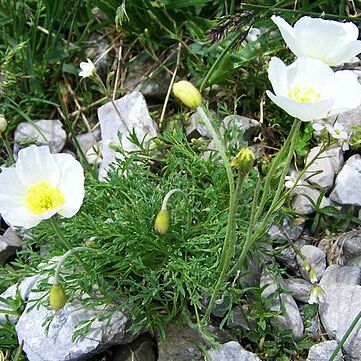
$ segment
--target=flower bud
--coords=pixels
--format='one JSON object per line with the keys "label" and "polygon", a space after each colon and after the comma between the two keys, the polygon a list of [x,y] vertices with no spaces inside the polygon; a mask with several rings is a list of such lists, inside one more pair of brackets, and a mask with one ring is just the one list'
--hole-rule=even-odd
{"label": "flower bud", "polygon": [[6,119],[3,114],[0,114],[0,134],[4,132],[7,126],[7,124],[8,124]]}
{"label": "flower bud", "polygon": [[317,283],[318,279],[317,281],[317,275],[314,269],[311,268],[308,273],[311,283]]}
{"label": "flower bud", "polygon": [[64,289],[60,285],[56,284],[55,284],[50,288],[49,299],[50,305],[53,310],[57,311],[63,308],[66,302],[66,297]]}
{"label": "flower bud", "polygon": [[163,234],[165,234],[167,231],[169,227],[170,221],[170,212],[167,210],[161,210],[157,215],[155,222],[155,229],[158,233]]}
{"label": "flower bud", "polygon": [[244,148],[239,151],[239,152],[232,160],[231,162],[231,166],[240,170],[247,173],[251,170],[254,164],[255,159],[255,155],[253,151],[249,148]]}
{"label": "flower bud", "polygon": [[310,291],[308,303],[311,304],[318,304],[323,302],[324,300],[324,292],[322,288],[318,285],[313,285]]}
{"label": "flower bud", "polygon": [[195,86],[191,83],[183,80],[178,82],[173,85],[173,92],[174,96],[180,100],[183,104],[190,108],[196,108],[200,106],[202,102],[202,98],[200,93]]}

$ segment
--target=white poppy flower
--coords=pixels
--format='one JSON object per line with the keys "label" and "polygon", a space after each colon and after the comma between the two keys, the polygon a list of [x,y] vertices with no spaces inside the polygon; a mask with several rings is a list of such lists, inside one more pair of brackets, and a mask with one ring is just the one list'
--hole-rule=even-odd
{"label": "white poppy flower", "polygon": [[353,58],[361,52],[361,41],[357,40],[359,31],[357,26],[352,23],[344,23],[316,18],[311,18],[306,16],[301,18],[295,23],[294,27],[290,26],[283,18],[274,15],[271,19],[278,27],[284,40],[292,52],[298,57],[308,57],[318,59],[331,66],[336,66],[347,62],[351,62]]}
{"label": "white poppy flower", "polygon": [[87,57],[87,62],[81,62],[80,65],[81,71],[79,72],[79,76],[84,77],[82,78],[89,77],[94,74],[96,70],[95,66],[92,61],[88,58]]}
{"label": "white poppy flower", "polygon": [[0,213],[6,222],[12,226],[17,226],[27,228],[31,228],[37,225],[44,219],[48,219],[57,213],[67,218],[74,216],[78,211],[82,203],[84,196],[84,173],[81,164],[69,154],[51,154],[48,147],[38,147],[33,145],[19,151],[18,160],[14,166],[7,168],[3,168],[0,174]]}
{"label": "white poppy flower", "polygon": [[361,104],[361,86],[358,81],[356,75],[351,71],[341,71],[335,72],[320,60],[308,58],[298,58],[292,65],[286,66],[278,57],[273,57],[270,62],[268,74],[275,94],[267,90],[267,94],[271,99],[275,103],[289,114],[303,121],[308,121],[321,119],[332,115],[336,115],[355,108]]}

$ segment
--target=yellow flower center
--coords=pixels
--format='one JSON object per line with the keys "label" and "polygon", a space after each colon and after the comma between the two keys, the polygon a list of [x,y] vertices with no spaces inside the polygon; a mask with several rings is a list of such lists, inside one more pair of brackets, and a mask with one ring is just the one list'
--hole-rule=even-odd
{"label": "yellow flower center", "polygon": [[64,203],[64,198],[63,194],[60,189],[53,186],[49,183],[45,181],[41,182],[28,188],[26,198],[26,204],[31,213],[38,215],[45,213],[53,209],[58,207]]}
{"label": "yellow flower center", "polygon": [[308,103],[319,102],[321,98],[321,94],[315,91],[313,88],[309,87],[302,87],[302,88],[298,85],[297,85],[288,90],[288,98],[289,98],[298,102],[303,103]]}

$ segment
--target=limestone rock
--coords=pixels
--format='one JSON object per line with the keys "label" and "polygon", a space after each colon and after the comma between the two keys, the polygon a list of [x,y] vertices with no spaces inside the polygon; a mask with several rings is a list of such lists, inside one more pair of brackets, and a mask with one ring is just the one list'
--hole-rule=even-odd
{"label": "limestone rock", "polygon": [[[274,322],[275,327],[279,327],[281,329],[288,329],[292,330],[293,337],[297,340],[303,336],[304,327],[301,315],[296,303],[291,295],[283,293],[278,297],[275,297],[272,302],[269,310],[281,313],[281,315],[275,317]],[[276,280],[270,275],[264,272],[261,277],[260,287],[264,289],[262,293],[262,297],[267,298],[277,291],[280,286],[283,289],[288,289],[283,279],[280,277]],[[285,312],[282,314],[283,310]]]}
{"label": "limestone rock", "polygon": [[17,127],[14,134],[14,139],[15,143],[14,148],[14,154],[17,155],[18,151],[25,145],[29,145],[30,143],[34,143],[40,146],[43,145],[48,145],[52,153],[56,153],[60,152],[63,148],[66,142],[67,137],[62,124],[60,120],[56,119],[52,120],[36,120],[31,123],[27,122],[20,123]]}
{"label": "limestone rock", "polygon": [[106,178],[107,172],[110,164],[114,162],[116,158],[121,159],[123,158],[122,154],[116,152],[110,144],[120,145],[125,152],[134,151],[138,149],[128,138],[134,132],[138,140],[146,145],[149,144],[150,140],[158,135],[158,131],[157,126],[150,116],[148,110],[145,100],[142,94],[138,92],[132,92],[114,102],[122,120],[120,118],[111,101],[98,109],[98,117],[100,122],[101,134],[103,142],[103,157],[99,172],[99,177],[102,181]]}
{"label": "limestone rock", "polygon": [[259,357],[254,354],[250,352],[245,350],[240,344],[234,341],[231,341],[222,345],[221,345],[219,349],[212,350],[208,352],[209,357],[211,361],[261,361]]}
{"label": "limestone rock", "polygon": [[[41,277],[37,275],[28,277],[23,280],[19,283],[11,286],[4,292],[0,296],[2,298],[10,301],[15,299],[18,291],[22,300],[27,301],[30,293],[34,286],[39,280]],[[15,324],[18,319],[18,315],[12,315],[0,312],[0,323],[4,323],[6,319],[6,316],[8,316],[9,321]],[[4,302],[0,302],[0,309],[5,310],[14,311],[8,304]]]}
{"label": "limestone rock", "polygon": [[[309,198],[314,202],[312,203],[317,203],[318,200],[321,194],[319,190],[313,188],[305,182],[303,182],[304,184],[295,188],[292,194],[293,195],[292,204],[293,209],[296,213],[304,215],[308,215],[314,213],[315,209]],[[332,204],[327,197],[323,197],[321,201],[320,207],[323,208]]]}
{"label": "limestone rock", "polygon": [[91,132],[84,133],[77,136],[77,140],[81,149],[84,154],[85,155],[91,148],[95,146],[100,139],[100,130],[98,127],[97,129]]}
{"label": "limestone rock", "polygon": [[[331,340],[329,341],[325,341],[318,344],[312,346],[309,351],[308,357],[306,361],[329,361],[330,358],[332,354],[336,349],[338,345],[337,341]],[[335,359],[335,361],[342,361],[343,359],[341,351],[338,356]]]}
{"label": "limestone rock", "polygon": [[285,280],[286,288],[286,289],[290,291],[295,300],[302,302],[307,303],[309,298],[309,294],[312,286],[311,283],[303,279],[295,278],[290,278]]}
{"label": "limestone rock", "polygon": [[[324,302],[320,304],[319,313],[324,328],[330,338],[340,342],[355,318],[361,309],[361,285],[360,287],[361,270],[357,267],[341,267],[336,265],[332,265],[327,268],[320,283],[325,293]],[[347,340],[343,347],[344,352],[350,360],[359,360],[361,356],[361,326],[357,325]]]}
{"label": "limestone rock", "polygon": [[336,184],[331,194],[330,195],[330,199],[335,202],[344,205],[349,204],[347,205],[361,206],[361,156],[357,154],[349,158],[340,172],[336,178]]}
{"label": "limestone rock", "polygon": [[[328,190],[332,188],[334,181],[335,176],[340,170],[343,164],[343,153],[342,148],[338,147],[336,148],[332,148],[327,150],[318,156],[316,160],[307,168],[307,171],[304,176],[309,183],[317,185],[324,189]],[[308,155],[306,161],[306,165],[311,162],[313,158],[317,155],[320,150],[319,146],[312,149]]]}
{"label": "limestone rock", "polygon": [[[125,344],[130,342],[137,336],[127,332],[128,320],[121,312],[112,310],[110,308],[100,307],[96,309],[88,309],[78,301],[72,301],[65,304],[64,308],[57,312],[55,312],[41,305],[31,309],[32,304],[28,303],[27,307],[17,322],[16,327],[19,343],[23,341],[24,345],[23,349],[29,361],[74,361],[96,353],[100,352],[114,344]],[[89,332],[84,336],[80,337],[73,342],[72,338],[80,322],[95,319],[91,324]],[[49,317],[53,317],[47,333],[43,324]],[[45,295],[40,293],[30,293],[29,299],[33,300]],[[103,317],[107,315],[111,316],[110,321],[102,320],[96,317]]]}

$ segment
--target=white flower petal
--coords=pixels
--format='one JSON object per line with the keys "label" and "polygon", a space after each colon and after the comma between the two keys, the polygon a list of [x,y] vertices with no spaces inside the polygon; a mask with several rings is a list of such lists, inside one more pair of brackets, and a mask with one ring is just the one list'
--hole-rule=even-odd
{"label": "white flower petal", "polygon": [[268,76],[271,83],[274,91],[276,95],[285,95],[287,92],[288,87],[287,84],[287,68],[285,64],[284,64],[282,60],[276,57],[272,57],[272,58],[269,64]]}
{"label": "white flower petal", "polygon": [[18,177],[24,185],[26,187],[33,185],[45,180],[55,186],[58,184],[60,177],[60,171],[48,147],[46,146],[39,147],[32,145],[19,151],[19,155],[16,164],[16,170]]}
{"label": "white flower petal", "polygon": [[330,115],[336,115],[349,110],[353,109],[357,107],[361,104],[361,86],[357,79],[357,76],[351,71],[344,70],[336,72],[334,78],[330,80],[326,87],[325,92],[331,97],[336,100],[331,111]]}
{"label": "white flower petal", "polygon": [[312,126],[315,131],[319,131],[319,132],[323,130],[324,128],[325,130],[325,125],[320,123],[313,123]]}
{"label": "white flower petal", "polygon": [[[337,65],[345,63],[352,63],[357,55],[361,53],[361,41],[359,40],[355,40],[338,47],[338,51],[334,54],[331,65]],[[357,59],[356,57],[357,61],[359,61],[358,57]]]}
{"label": "white flower petal", "polygon": [[331,68],[318,59],[306,58],[301,57],[287,67],[287,71],[288,75],[287,78],[290,85],[296,84],[305,87],[309,87],[317,91],[321,91],[324,86],[334,74]]}
{"label": "white flower petal", "polygon": [[286,43],[293,53],[299,57],[305,57],[318,59],[331,66],[336,66],[346,62],[350,62],[352,58],[361,52],[361,42],[357,40],[359,31],[356,25],[352,23],[343,23],[335,21],[309,17],[305,16],[298,20],[292,28],[285,20],[279,17],[273,16],[272,19],[279,28]]}
{"label": "white flower petal", "polygon": [[82,167],[80,163],[69,154],[55,154],[54,158],[60,169],[62,173],[59,185],[60,190],[63,192],[64,199],[64,203],[61,207],[58,213],[63,216],[69,218],[73,216],[77,213],[81,206],[83,201],[85,191],[84,188],[84,172]]}
{"label": "white flower petal", "polygon": [[280,31],[282,36],[290,50],[297,56],[301,56],[303,55],[302,50],[301,50],[295,37],[295,33],[293,27],[288,24],[284,19],[278,16],[273,15],[271,18],[274,23],[276,24]]}
{"label": "white flower petal", "polygon": [[333,103],[332,99],[325,100],[315,103],[300,103],[288,98],[281,96],[276,96],[269,91],[266,91],[267,95],[271,98],[272,101],[292,116],[297,118],[303,121],[310,121],[325,118],[330,111]]}

